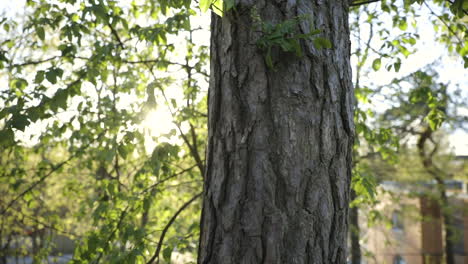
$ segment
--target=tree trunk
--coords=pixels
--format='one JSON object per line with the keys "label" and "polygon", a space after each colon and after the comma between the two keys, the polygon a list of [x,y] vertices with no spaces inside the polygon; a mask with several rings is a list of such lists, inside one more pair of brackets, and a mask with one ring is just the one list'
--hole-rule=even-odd
{"label": "tree trunk", "polygon": [[[353,93],[349,60],[350,46],[348,23],[348,2],[335,0],[293,1],[237,0],[235,9],[228,12],[223,18],[213,15],[211,27],[211,74],[209,94],[209,135],[199,255],[198,263],[345,263],[351,161],[354,130],[353,117]],[[285,53],[275,46],[272,50],[272,57],[275,67],[271,69],[265,64],[265,53],[255,43],[263,35],[250,11],[255,9],[262,21],[276,24],[297,16],[309,15],[315,26],[323,31],[322,37],[328,38],[333,44],[333,49],[316,49],[309,40],[301,42],[305,56],[298,57],[293,53]],[[301,19],[297,29],[297,33],[309,33],[312,25],[308,19]]]}
{"label": "tree trunk", "polygon": [[[350,209],[349,215],[350,219],[350,238],[351,248],[350,252],[351,258],[351,264],[360,264],[361,262],[361,257],[360,238],[359,215],[359,210],[358,206],[355,206],[351,208]],[[356,193],[351,188],[351,201],[353,201],[356,197]]]}
{"label": "tree trunk", "polygon": [[436,179],[440,200],[441,205],[441,209],[443,217],[445,236],[444,238],[445,242],[445,260],[446,264],[455,264],[454,248],[453,237],[454,236],[453,231],[453,217],[448,209],[450,205],[447,197],[445,185],[443,179],[439,178],[440,179]]}
{"label": "tree trunk", "polygon": [[441,208],[443,219],[445,234],[444,240],[445,244],[445,264],[455,264],[454,248],[453,241],[453,232],[452,228],[453,222],[453,217],[450,212],[448,212],[449,207],[449,203],[446,191],[446,187],[444,182],[444,178],[445,172],[436,166],[433,161],[433,156],[436,152],[438,148],[437,144],[435,143],[434,149],[428,153],[426,151],[426,142],[432,138],[434,131],[430,126],[427,126],[419,136],[418,143],[417,141],[418,152],[424,168],[433,178],[436,182],[436,186],[440,201]]}

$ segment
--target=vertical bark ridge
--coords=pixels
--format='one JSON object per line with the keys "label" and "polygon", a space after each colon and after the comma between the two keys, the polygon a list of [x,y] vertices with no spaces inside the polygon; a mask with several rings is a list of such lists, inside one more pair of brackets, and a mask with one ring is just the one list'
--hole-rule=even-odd
{"label": "vertical bark ridge", "polygon": [[[222,17],[212,17],[211,76],[209,94],[209,137],[199,256],[200,263],[346,263],[346,239],[353,127],[351,72],[349,62],[349,33],[347,22],[347,2],[336,0],[277,0],[265,1],[237,0],[236,9]],[[256,47],[256,41],[262,36],[249,11],[253,8],[257,9],[262,21],[276,23],[304,14],[309,14],[311,19],[301,20],[297,30],[308,33],[313,22],[314,27],[324,30],[323,36],[331,40],[334,45],[333,49],[316,49],[310,40],[301,42],[305,55],[301,58],[273,47],[272,56],[276,69],[269,69],[265,62],[265,52]]]}

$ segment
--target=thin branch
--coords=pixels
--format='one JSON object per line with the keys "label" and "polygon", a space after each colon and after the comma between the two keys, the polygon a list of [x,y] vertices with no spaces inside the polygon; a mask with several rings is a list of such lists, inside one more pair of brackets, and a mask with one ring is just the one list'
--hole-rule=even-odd
{"label": "thin branch", "polygon": [[447,28],[450,33],[459,41],[459,44],[462,44],[463,42],[459,37],[444,20],[433,11],[429,5],[425,2],[423,2],[426,7],[428,8],[432,15],[436,16]]}
{"label": "thin branch", "polygon": [[[373,23],[369,23],[369,37],[366,43],[364,44],[366,45],[363,56],[357,56],[358,58],[357,68],[356,79],[356,87],[359,88],[360,86],[360,79],[362,67],[363,67],[368,57],[369,53],[369,49],[371,49],[375,51],[371,46],[371,42],[374,36]],[[358,36],[359,42],[358,41],[359,45],[361,40],[360,35],[360,29],[358,26],[358,32],[359,32]],[[380,55],[382,54],[376,53]]]}
{"label": "thin branch", "polygon": [[[121,62],[131,64],[139,64],[158,63],[165,63],[169,65],[176,65],[186,69],[191,69],[191,70],[195,69],[195,67],[185,64],[182,63],[165,60],[159,59],[154,59],[142,60],[132,61],[123,59]],[[209,76],[206,72],[200,71],[195,71],[194,74],[200,74],[206,77],[210,77]]]}
{"label": "thin branch", "polygon": [[[468,11],[463,8],[462,7],[462,11],[466,14],[464,15],[468,15]],[[448,0],[446,1],[453,5],[455,3],[452,1]]]}
{"label": "thin branch", "polygon": [[148,187],[142,191],[141,190],[140,195],[146,193],[152,189],[153,189],[159,185],[167,181],[172,178],[176,177],[185,173],[191,170],[197,166],[196,164],[188,168],[176,173],[169,176],[159,181]]}
{"label": "thin branch", "polygon": [[165,60],[157,59],[149,59],[147,60],[130,61],[128,60],[121,60],[122,62],[132,64],[140,64],[157,63],[164,63],[173,65],[177,65],[182,67],[186,67],[188,66],[182,63],[174,62]]}
{"label": "thin branch", "polygon": [[36,65],[51,61],[52,60],[62,57],[60,56],[55,56],[45,59],[34,61],[31,60],[23,62],[24,63],[13,64],[8,67],[9,68],[19,67],[31,65]]}
{"label": "thin branch", "polygon": [[65,235],[69,235],[75,238],[80,238],[83,237],[71,231],[66,231],[58,228],[52,225],[46,223],[33,217],[34,216],[27,215],[20,210],[14,209],[12,210],[14,210],[18,213],[36,223],[39,224],[43,225],[45,227],[55,231],[61,233]]}
{"label": "thin branch", "polygon": [[119,220],[115,228],[114,228],[109,236],[106,241],[105,249],[101,251],[95,263],[98,264],[100,261],[109,244],[109,243],[113,238],[115,234],[120,227],[125,217],[130,206],[128,204],[127,207],[122,211],[120,215]]}
{"label": "thin branch", "polygon": [[[377,50],[371,46],[370,45],[369,43],[368,48],[370,49],[375,53],[381,56],[383,56],[385,55],[381,52]],[[352,35],[357,38],[360,41],[364,42],[363,39],[359,38],[361,37],[355,34]]]}
{"label": "thin branch", "polygon": [[109,21],[110,20],[106,20],[108,21],[107,26],[110,28],[111,32],[114,36],[118,42],[119,46],[123,49],[125,49],[125,47],[119,36],[117,31],[116,30]]}
{"label": "thin branch", "polygon": [[381,0],[369,0],[367,1],[354,1],[349,5],[352,6],[358,6],[365,5],[371,3],[378,2]]}
{"label": "thin branch", "polygon": [[148,264],[153,264],[156,259],[158,259],[156,263],[159,263],[159,256],[162,246],[165,236],[167,232],[170,227],[174,222],[180,213],[184,210],[194,201],[202,195],[202,193],[200,193],[196,195],[191,199],[184,204],[179,209],[172,217],[164,228],[160,237],[157,248],[155,253],[147,263]]}
{"label": "thin branch", "polygon": [[[191,135],[192,137],[192,146],[191,148],[192,154],[194,158],[201,173],[202,178],[204,176],[205,168],[204,162],[202,160],[199,154],[198,149],[197,142],[197,138],[196,134],[195,129],[191,123],[189,121]],[[189,140],[187,139],[186,139],[187,141]]]}
{"label": "thin branch", "polygon": [[[60,163],[56,166],[48,173],[32,184],[26,189],[9,202],[5,208],[4,208],[0,214],[1,215],[5,214],[17,201],[25,195],[30,192],[40,184],[43,182],[56,171],[63,167],[66,164],[74,158],[76,157],[78,152],[80,152],[90,146],[94,141],[93,141],[88,144],[87,145],[82,147],[81,149],[64,161]],[[95,139],[97,140],[104,134],[102,133]]]}
{"label": "thin branch", "polygon": [[[192,145],[187,137],[183,132],[180,125],[176,120],[176,117],[175,112],[170,105],[170,103],[163,89],[161,87],[160,89],[169,111],[174,120],[174,122],[173,122],[176,126],[184,142],[188,147],[192,156],[195,160],[197,166],[200,171],[201,175],[204,175],[205,170],[203,161],[201,159],[197,149],[195,149],[193,145]],[[152,68],[147,65],[154,79],[157,79],[154,73]]]}
{"label": "thin branch", "polygon": [[4,208],[0,214],[2,215],[6,213],[19,199],[31,191],[51,175],[56,171],[58,170],[71,160],[74,156],[73,156],[60,163],[55,167],[47,174],[34,183],[25,190],[18,195],[12,200],[8,203],[8,205]]}

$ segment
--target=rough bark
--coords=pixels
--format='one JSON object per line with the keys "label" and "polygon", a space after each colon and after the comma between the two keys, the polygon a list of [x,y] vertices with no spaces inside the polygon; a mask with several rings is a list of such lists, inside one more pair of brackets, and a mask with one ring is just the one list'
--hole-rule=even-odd
{"label": "rough bark", "polygon": [[[209,134],[199,255],[198,263],[345,263],[349,193],[353,136],[353,93],[349,60],[350,46],[348,23],[348,2],[339,0],[310,0],[266,1],[237,0],[235,8],[222,18],[213,15],[211,27],[211,73],[209,93]],[[309,33],[312,20],[315,27],[323,30],[322,37],[328,38],[333,44],[333,49],[316,49],[309,40],[301,42],[304,54],[301,58],[274,47],[271,54],[276,67],[270,70],[265,62],[265,51],[256,46],[256,42],[262,34],[250,12],[255,8],[264,22],[279,23],[296,16],[309,15],[309,19],[301,19],[296,33]]]}

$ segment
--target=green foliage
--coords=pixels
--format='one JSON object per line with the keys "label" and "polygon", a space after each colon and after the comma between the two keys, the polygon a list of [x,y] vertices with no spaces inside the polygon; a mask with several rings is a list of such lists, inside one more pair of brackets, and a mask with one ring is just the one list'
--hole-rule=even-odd
{"label": "green foliage", "polygon": [[381,60],[382,59],[378,58],[374,60],[372,64],[372,68],[376,71],[378,71],[380,69],[381,65]]}
{"label": "green foliage", "polygon": [[300,41],[303,40],[312,40],[314,45],[317,49],[328,48],[332,48],[331,42],[327,39],[320,37],[313,37],[321,33],[321,30],[316,29],[312,29],[307,33],[296,33],[300,21],[309,18],[308,16],[301,16],[286,20],[280,23],[275,24],[268,22],[263,22],[254,9],[253,8],[252,15],[253,19],[259,24],[262,35],[256,42],[258,47],[266,52],[265,57],[265,62],[269,68],[274,69],[274,63],[272,57],[272,50],[274,47],[278,47],[284,52],[289,52],[294,53],[297,57],[301,57],[303,53]]}
{"label": "green foliage", "polygon": [[350,207],[358,206],[363,203],[371,203],[375,202],[376,196],[376,189],[377,185],[376,178],[372,174],[370,169],[363,163],[355,167],[353,171],[353,177],[351,187],[356,193],[357,197],[354,201],[351,201]]}
{"label": "green foliage", "polygon": [[200,0],[199,3],[200,10],[203,12],[206,12],[210,7],[212,3],[212,1],[210,0]]}
{"label": "green foliage", "polygon": [[234,0],[200,0],[199,3],[199,7],[202,13],[206,12],[206,11],[211,8],[213,12],[222,17],[224,14],[224,12],[229,10],[233,8],[234,4]]}
{"label": "green foliage", "polygon": [[[406,1],[402,3],[392,0],[382,0],[377,5],[360,6],[359,2],[354,2],[359,8],[352,9],[351,17],[356,16],[351,21],[351,27],[355,37],[356,45],[353,54],[357,58],[355,95],[357,99],[355,119],[357,137],[355,149],[355,169],[353,175],[353,186],[358,189],[359,196],[355,203],[364,203],[368,200],[372,205],[371,192],[359,184],[366,181],[363,177],[367,172],[375,178],[379,178],[379,170],[374,167],[367,169],[362,163],[366,163],[369,158],[374,161],[379,157],[394,165],[398,160],[400,146],[406,142],[405,134],[397,128],[409,128],[416,118],[414,113],[422,111],[422,117],[432,129],[438,129],[447,118],[444,95],[444,86],[440,84],[434,84],[430,74],[415,73],[413,76],[421,79],[419,83],[425,80],[424,90],[416,81],[411,90],[413,95],[411,103],[406,91],[402,94],[402,87],[396,87],[409,80],[403,78],[395,81],[390,85],[382,87],[362,81],[370,71],[394,70],[399,73],[404,59],[410,57],[415,51],[414,46],[418,43],[419,36],[415,17],[422,7],[434,16],[433,25],[457,25],[458,29],[445,27],[440,33],[447,38],[447,48],[453,51],[452,45],[459,45],[466,37],[465,33],[466,23],[450,14],[447,2],[435,1],[435,5],[422,1]],[[389,103],[396,99],[401,99],[399,110],[392,108],[382,115],[373,111],[373,98],[383,94]],[[379,18],[390,14],[393,30],[389,29],[389,25],[382,22]],[[371,46],[376,37],[382,41],[382,46],[378,47]],[[435,12],[443,12],[445,16],[437,16]],[[465,54],[459,53],[463,59]]]}
{"label": "green foliage", "polygon": [[[435,82],[436,74],[429,71],[424,71],[420,70],[400,80],[394,80],[393,84],[396,90],[395,97],[405,101],[398,102],[399,106],[390,109],[382,116],[389,121],[394,121],[398,120],[403,123],[400,126],[408,128],[413,122],[421,117],[429,125],[432,130],[437,130],[452,112],[456,110],[457,105],[448,108],[449,96],[447,89],[447,84]],[[407,91],[401,86],[401,82],[410,82],[413,86],[412,90]],[[424,124],[419,124],[423,126]]]}
{"label": "green foliage", "polygon": [[[19,239],[16,234],[25,234],[23,227],[32,228],[40,221],[55,235],[66,234],[77,242],[73,263],[146,263],[147,258],[153,254],[161,234],[179,205],[201,191],[201,174],[195,170],[197,161],[187,153],[204,152],[206,112],[206,86],[208,47],[193,43],[192,34],[197,31],[190,27],[190,17],[196,13],[188,1],[166,1],[122,4],[118,1],[92,1],[85,5],[72,1],[27,1],[25,21],[17,21],[25,33],[13,32],[13,21],[0,19],[4,31],[0,33],[0,62],[0,77],[7,81],[11,89],[0,91],[0,124],[1,162],[0,179],[2,236]],[[195,255],[199,229],[190,228],[198,225],[199,204],[197,199],[173,222],[162,243],[171,243],[173,252]],[[171,111],[171,117],[178,129],[190,122],[190,131],[182,129],[155,135],[142,127],[146,116],[156,109],[163,110],[168,107]],[[171,38],[182,37],[178,43],[187,47],[176,50]],[[181,97],[165,94],[176,85]],[[182,133],[189,133],[190,147],[182,140]],[[176,79],[164,74],[169,69],[178,73]],[[48,256],[46,252],[35,255],[37,262]],[[168,249],[159,258],[168,260]],[[12,56],[11,48],[24,55]],[[52,248],[45,243],[42,252]]]}

